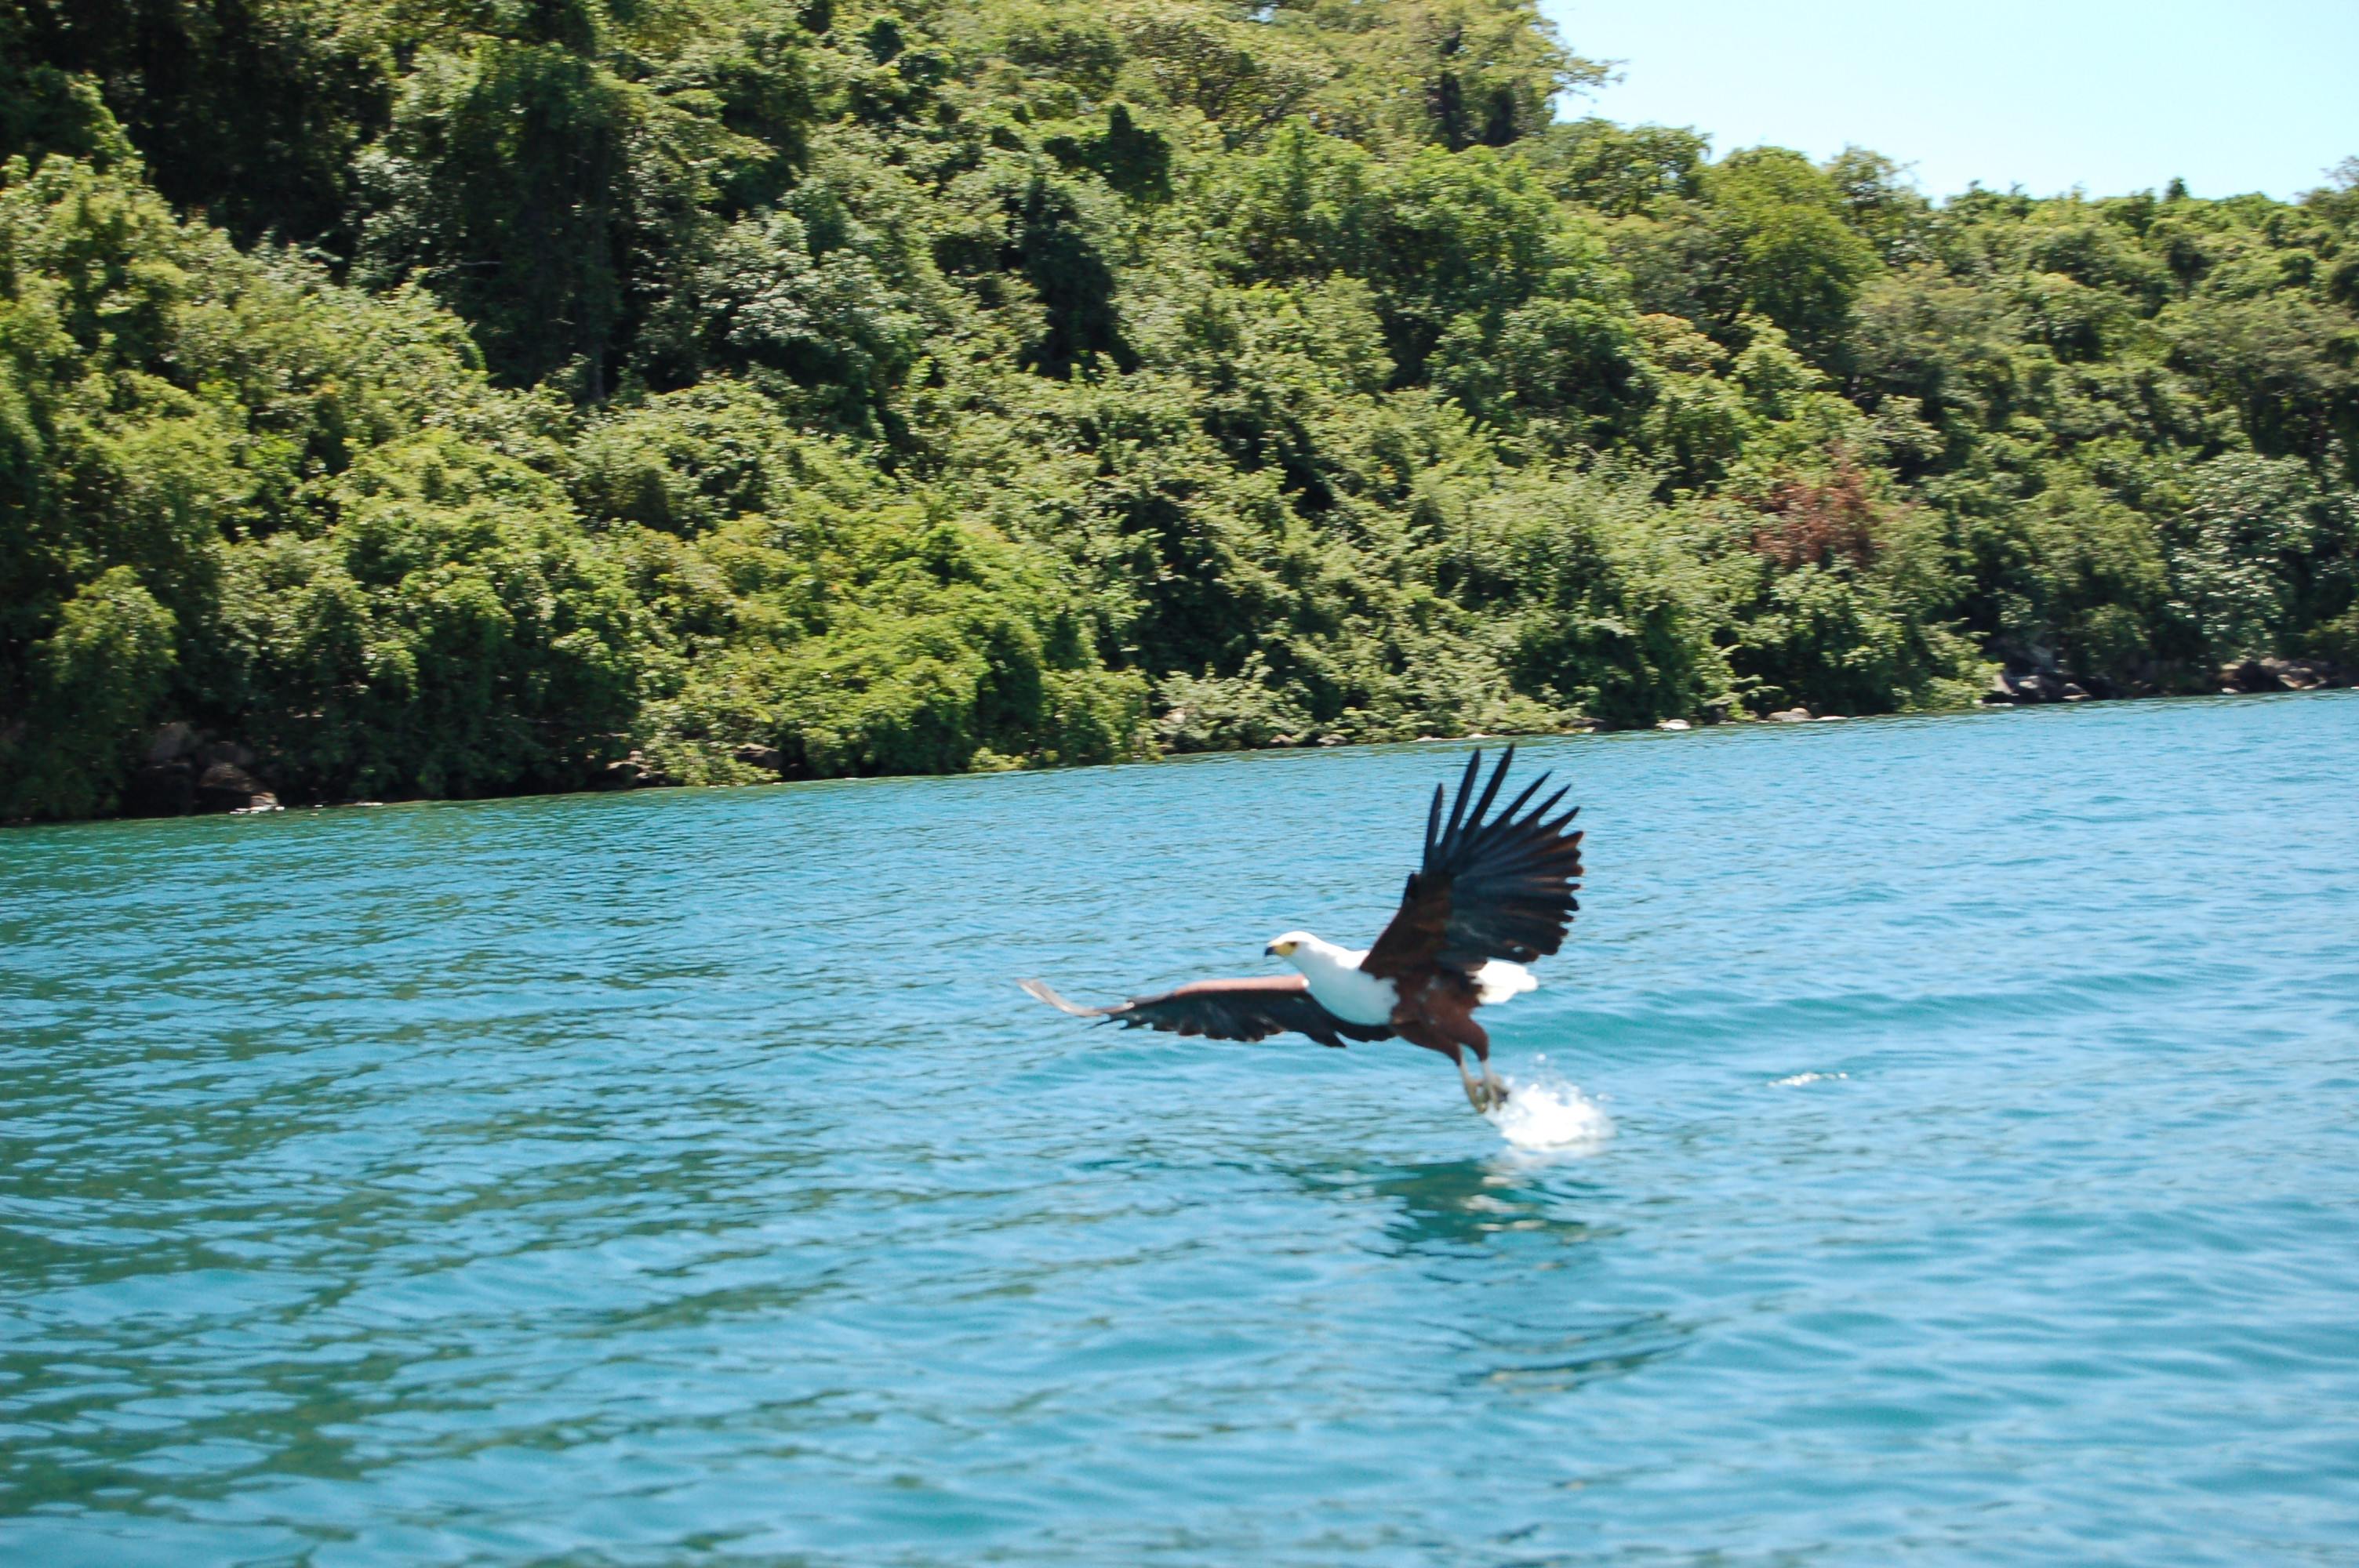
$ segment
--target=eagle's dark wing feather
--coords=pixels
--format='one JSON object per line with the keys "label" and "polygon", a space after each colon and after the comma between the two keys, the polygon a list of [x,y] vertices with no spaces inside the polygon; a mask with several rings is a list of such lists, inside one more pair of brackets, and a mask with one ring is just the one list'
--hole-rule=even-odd
{"label": "eagle's dark wing feather", "polygon": [[1510,745],[1476,799],[1482,752],[1471,757],[1445,823],[1446,787],[1438,785],[1430,813],[1422,864],[1408,880],[1402,903],[1361,967],[1369,973],[1397,979],[1436,966],[1470,972],[1492,958],[1524,963],[1558,951],[1576,910],[1582,833],[1565,831],[1579,808],[1549,816],[1566,791],[1561,788],[1526,810],[1549,776],[1544,773],[1494,817],[1489,815],[1515,754]]}
{"label": "eagle's dark wing feather", "polygon": [[1145,1027],[1184,1035],[1255,1042],[1288,1031],[1302,1033],[1326,1046],[1343,1047],[1346,1039],[1375,1041],[1392,1037],[1389,1027],[1352,1024],[1329,1011],[1309,994],[1307,979],[1299,975],[1199,981],[1167,992],[1096,1009],[1071,1003],[1037,979],[1019,982],[1027,992],[1074,1016],[1116,1019],[1126,1027]]}

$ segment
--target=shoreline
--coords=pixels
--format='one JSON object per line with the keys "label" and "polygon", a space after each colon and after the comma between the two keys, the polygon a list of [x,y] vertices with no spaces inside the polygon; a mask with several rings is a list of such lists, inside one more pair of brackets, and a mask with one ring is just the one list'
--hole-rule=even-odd
{"label": "shoreline", "polygon": [[[1993,692],[1972,705],[1866,714],[1812,713],[1799,708],[1767,715],[1690,719],[1666,719],[1648,726],[1589,726],[1548,730],[1432,735],[1386,741],[1346,741],[1338,737],[1249,746],[1166,751],[1119,762],[929,773],[908,772],[786,777],[738,783],[688,784],[632,770],[629,783],[592,783],[575,788],[523,789],[470,795],[416,795],[380,799],[280,803],[273,792],[256,790],[261,801],[226,808],[154,812],[123,811],[81,818],[0,819],[0,830],[71,827],[103,823],[266,816],[293,812],[339,812],[423,805],[450,805],[667,791],[725,790],[886,779],[958,778],[1156,764],[1201,757],[1390,746],[1514,743],[1573,736],[1668,734],[1776,728],[1791,725],[1960,717],[2024,709],[2104,707],[2160,701],[2210,701],[2223,697],[2308,696],[2351,689],[2359,682],[2336,670],[2332,677],[2299,686],[2225,685],[2210,691],[2160,691],[2115,696],[2075,695],[2000,697],[2005,676],[1995,676]],[[2310,662],[2248,661],[2256,666]],[[2014,684],[2029,691],[2039,689],[2015,676]]]}

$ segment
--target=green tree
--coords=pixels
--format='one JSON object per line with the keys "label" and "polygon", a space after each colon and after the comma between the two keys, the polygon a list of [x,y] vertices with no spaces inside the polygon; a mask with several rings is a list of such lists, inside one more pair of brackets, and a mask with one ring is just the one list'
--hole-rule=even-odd
{"label": "green tree", "polygon": [[78,816],[110,808],[146,721],[164,690],[174,663],[174,621],[127,567],[117,566],[81,588],[60,609],[54,630],[31,646],[21,719],[0,734],[0,816]]}
{"label": "green tree", "polygon": [[1728,258],[1736,297],[1730,302],[1767,318],[1821,358],[1840,341],[1859,287],[1878,269],[1874,247],[1844,221],[1843,194],[1828,176],[1791,151],[1764,147],[1737,152],[1711,168],[1703,179],[1714,214],[1713,222]]}

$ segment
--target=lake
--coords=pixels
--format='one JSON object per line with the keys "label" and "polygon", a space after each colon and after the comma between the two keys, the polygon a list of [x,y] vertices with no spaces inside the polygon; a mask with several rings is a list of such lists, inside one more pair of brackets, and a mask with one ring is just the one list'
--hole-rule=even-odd
{"label": "lake", "polygon": [[1523,1119],[1475,1117],[1446,1061],[1404,1044],[1215,1044],[1081,1024],[1021,995],[1023,976],[1095,1000],[1204,975],[1270,972],[1261,944],[1292,925],[1363,946],[1386,918],[1458,744],[1223,756],[1070,773],[683,791],[34,828],[0,833],[0,1559],[21,1564],[729,1564],[2353,1563],[2359,1536],[2359,691],[1546,740],[1521,753],[1572,780],[1590,837],[1584,912],[1536,994],[1485,1014]]}

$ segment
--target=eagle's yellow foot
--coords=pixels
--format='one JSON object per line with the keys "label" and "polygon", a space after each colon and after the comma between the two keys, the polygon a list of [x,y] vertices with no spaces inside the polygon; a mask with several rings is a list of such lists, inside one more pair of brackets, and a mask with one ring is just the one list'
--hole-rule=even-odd
{"label": "eagle's yellow foot", "polygon": [[1510,1097],[1508,1087],[1491,1067],[1486,1061],[1483,1065],[1483,1078],[1490,1101],[1489,1109],[1503,1108]]}
{"label": "eagle's yellow foot", "polygon": [[1505,1106],[1508,1097],[1508,1089],[1486,1063],[1483,1064],[1483,1076],[1478,1080],[1467,1068],[1462,1060],[1458,1064],[1463,1086],[1471,1105],[1480,1114],[1485,1115]]}

